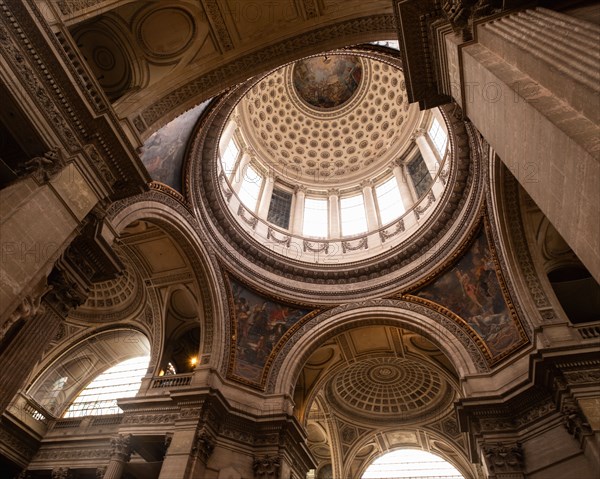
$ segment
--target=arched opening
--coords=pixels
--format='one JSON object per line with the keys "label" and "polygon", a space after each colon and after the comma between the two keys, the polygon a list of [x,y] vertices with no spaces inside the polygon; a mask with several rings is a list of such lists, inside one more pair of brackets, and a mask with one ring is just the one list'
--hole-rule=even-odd
{"label": "arched opening", "polygon": [[385,454],[379,457],[370,464],[363,474],[361,479],[399,479],[403,478],[410,479],[464,479],[463,475],[451,464],[437,455],[422,450],[410,449],[400,449]]}
{"label": "arched opening", "polygon": [[150,344],[146,336],[137,330],[127,329],[119,329],[98,333],[74,345],[57,358],[39,377],[28,391],[28,395],[44,408],[44,412],[56,417],[77,417],[87,415],[114,414],[120,412],[116,403],[116,399],[133,396],[138,392],[142,377],[147,373],[150,351]]}

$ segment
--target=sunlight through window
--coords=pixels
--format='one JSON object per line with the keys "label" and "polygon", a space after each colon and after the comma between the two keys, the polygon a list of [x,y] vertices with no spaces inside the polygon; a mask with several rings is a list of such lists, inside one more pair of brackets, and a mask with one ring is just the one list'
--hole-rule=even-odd
{"label": "sunlight through window", "polygon": [[375,188],[381,224],[385,225],[398,218],[405,212],[405,210],[396,179],[394,176]]}
{"label": "sunlight through window", "polygon": [[350,197],[341,198],[340,203],[342,236],[347,236],[359,234],[367,231],[367,223],[363,195],[360,194]]}
{"label": "sunlight through window", "polygon": [[435,117],[429,130],[429,135],[436,149],[441,157],[443,157],[445,153],[447,144],[447,136],[445,132]]}
{"label": "sunlight through window", "polygon": [[258,200],[260,194],[263,178],[251,165],[248,165],[245,172],[241,188],[239,194],[240,201],[251,211],[255,211],[257,206]]}
{"label": "sunlight through window", "polygon": [[65,418],[81,417],[91,415],[121,414],[122,410],[117,406],[117,399],[131,397],[136,395],[140,387],[142,379],[146,372],[150,360],[150,356],[143,356],[124,361],[112,367],[95,378],[77,397],[64,415]]}
{"label": "sunlight through window", "polygon": [[228,144],[227,147],[221,157],[222,164],[225,176],[228,178],[230,178],[235,167],[237,160],[239,150],[233,139],[231,139]]}
{"label": "sunlight through window", "polygon": [[420,450],[405,449],[391,452],[380,457],[369,466],[363,475],[361,479],[418,479],[464,479],[462,475],[456,468],[446,461],[436,455]]}
{"label": "sunlight through window", "polygon": [[323,238],[328,236],[328,199],[306,198],[304,206],[304,212],[303,235],[312,237]]}

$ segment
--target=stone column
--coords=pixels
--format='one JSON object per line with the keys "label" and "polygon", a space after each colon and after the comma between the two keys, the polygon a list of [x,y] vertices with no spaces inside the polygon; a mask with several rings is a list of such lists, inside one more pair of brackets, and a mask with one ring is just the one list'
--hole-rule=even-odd
{"label": "stone column", "polygon": [[439,165],[438,155],[434,152],[428,136],[428,132],[424,129],[417,129],[413,136],[415,142],[418,147],[429,172],[432,178],[435,178],[436,174],[438,173]]}
{"label": "stone column", "polygon": [[239,194],[244,178],[246,174],[247,166],[250,164],[251,158],[248,151],[244,150],[238,165],[231,179],[231,185],[233,190],[235,194]]}
{"label": "stone column", "polygon": [[0,368],[4,371],[11,371],[11,374],[5,374],[0,383],[0,411],[4,411],[28,375],[31,369],[42,355],[49,342],[56,336],[63,320],[69,312],[84,302],[86,295],[75,283],[59,270],[55,269],[48,279],[48,287],[41,300],[34,300],[34,304],[39,304],[37,310],[33,308],[28,316],[20,316],[14,324],[0,352]]}
{"label": "stone column", "polygon": [[103,477],[103,479],[121,479],[126,463],[130,460],[132,451],[131,444],[132,435],[121,435],[111,438],[111,448],[112,448],[110,460]]}
{"label": "stone column", "polygon": [[376,231],[379,227],[377,211],[374,197],[373,186],[373,182],[370,180],[366,180],[361,183],[365,211],[367,223],[367,228],[369,232]]}
{"label": "stone column", "polygon": [[294,204],[294,208],[292,222],[292,233],[295,235],[302,235],[303,227],[304,199],[305,201],[305,188],[301,186],[295,187]]}
{"label": "stone column", "polygon": [[511,14],[477,26],[477,41],[459,47],[464,93],[463,110],[530,196],[577,255],[596,280],[600,282],[600,224],[597,217],[600,204],[600,164],[598,160],[598,138],[600,134],[598,107],[599,86],[597,76],[600,61],[598,49],[587,45],[598,45],[598,26],[549,10],[537,8]]}
{"label": "stone column", "polygon": [[328,190],[328,230],[330,238],[341,238],[341,222],[340,209],[339,190],[334,188]]}
{"label": "stone column", "polygon": [[413,192],[409,186],[408,181],[409,181],[405,166],[399,161],[394,163],[393,170],[394,177],[396,178],[397,183],[404,208],[404,211],[410,209],[416,200],[414,196]]}
{"label": "stone column", "polygon": [[259,218],[266,220],[267,218],[270,205],[275,182],[276,178],[270,173],[265,177],[263,184],[258,210],[258,214]]}
{"label": "stone column", "polygon": [[4,411],[36,363],[41,357],[48,344],[57,334],[64,318],[85,301],[93,281],[103,281],[114,278],[122,268],[122,263],[116,254],[99,234],[98,222],[102,212],[96,209],[85,221],[80,236],[76,237],[56,263],[47,280],[47,287],[39,286],[35,294],[26,298],[13,313],[8,321],[12,324],[4,333],[4,338],[0,352],[0,368],[4,371],[11,371],[11,374],[5,374],[0,383],[0,412]]}

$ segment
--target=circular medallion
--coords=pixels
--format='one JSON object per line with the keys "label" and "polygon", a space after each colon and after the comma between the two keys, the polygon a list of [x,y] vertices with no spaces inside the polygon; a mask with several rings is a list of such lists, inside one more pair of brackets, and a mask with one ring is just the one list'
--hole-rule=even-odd
{"label": "circular medallion", "polygon": [[310,105],[319,109],[331,109],[339,107],[345,103],[352,97],[359,87],[363,74],[361,62],[357,56],[335,55],[325,55],[317,57],[312,57],[296,62],[293,72],[293,85],[299,97]]}

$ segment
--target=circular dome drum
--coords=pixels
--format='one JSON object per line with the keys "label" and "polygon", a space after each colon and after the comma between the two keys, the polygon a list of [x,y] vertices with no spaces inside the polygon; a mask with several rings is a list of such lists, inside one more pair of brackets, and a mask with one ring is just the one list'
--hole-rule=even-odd
{"label": "circular dome drum", "polygon": [[[472,194],[481,195],[481,184],[474,185],[469,170],[469,148],[464,124],[441,109],[420,111],[417,104],[409,104],[402,71],[397,58],[372,48],[356,48],[330,52],[285,65],[260,78],[252,79],[216,101],[202,123],[211,127],[199,129],[188,158],[187,192],[223,260],[237,271],[246,272],[245,280],[306,301],[314,290],[334,303],[339,295],[381,293],[381,288],[393,289],[422,275],[456,247],[456,237],[464,234],[476,215]],[[459,156],[452,148],[459,136],[465,147]],[[219,137],[206,137],[206,131],[220,129]]]}

